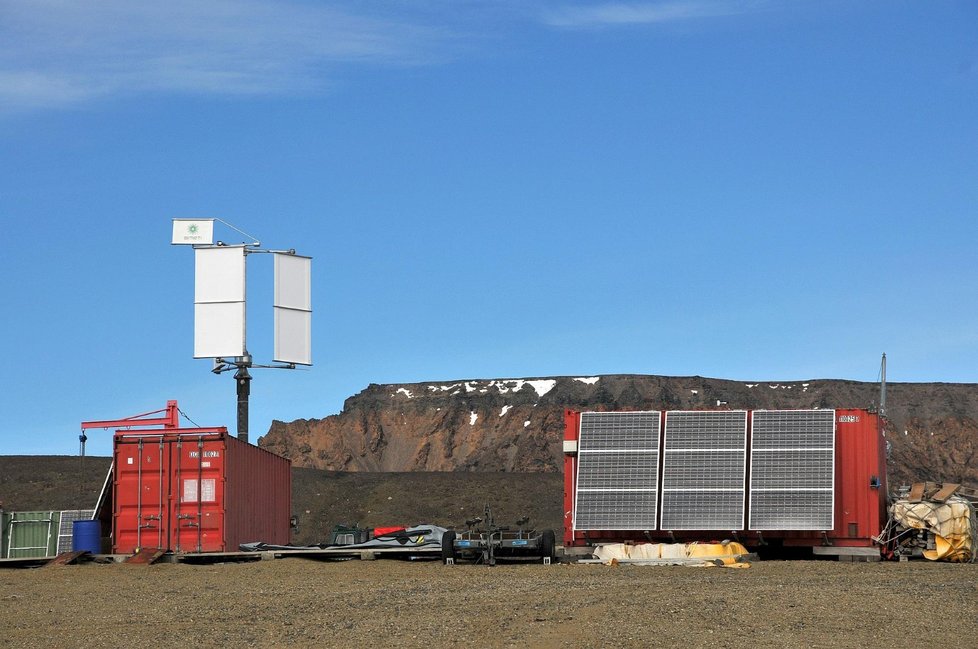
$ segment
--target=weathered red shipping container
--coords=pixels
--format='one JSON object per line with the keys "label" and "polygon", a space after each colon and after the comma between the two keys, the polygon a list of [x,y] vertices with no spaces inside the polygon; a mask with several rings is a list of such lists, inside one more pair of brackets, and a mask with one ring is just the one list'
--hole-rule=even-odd
{"label": "weathered red shipping container", "polygon": [[291,494],[291,464],[288,460],[234,438],[223,427],[212,429],[172,429],[149,432],[117,431],[114,440],[114,463],[112,535],[114,553],[127,554],[150,548],[181,553],[223,552],[236,551],[241,543],[260,541],[277,544],[288,544],[290,540]]}
{"label": "weathered red shipping container", "polygon": [[[629,541],[696,541],[734,538],[754,547],[772,542],[786,546],[810,546],[821,554],[861,554],[870,550],[886,519],[886,440],[877,413],[861,409],[797,411],[651,411],[639,413],[597,413],[565,412],[564,455],[565,492],[564,543],[567,547]],[[712,521],[730,522],[722,527],[708,524]],[[582,445],[582,415],[586,434]]]}

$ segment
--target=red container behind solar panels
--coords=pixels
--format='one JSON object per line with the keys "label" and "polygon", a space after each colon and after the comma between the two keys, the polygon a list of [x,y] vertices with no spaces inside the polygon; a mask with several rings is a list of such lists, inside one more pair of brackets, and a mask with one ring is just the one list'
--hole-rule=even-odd
{"label": "red container behind solar panels", "polygon": [[787,546],[870,548],[886,519],[886,442],[877,413],[860,409],[831,410],[671,411],[592,413],[565,411],[564,460],[565,487],[564,545],[574,546],[633,541],[681,542],[736,539],[751,547],[772,541]]}
{"label": "red container behind solar panels", "polygon": [[241,543],[260,541],[275,544],[288,544],[290,539],[291,495],[291,466],[289,460],[239,440],[220,427],[208,429],[171,429],[150,431],[117,431],[114,438],[113,527],[113,553],[126,554],[152,548],[181,553],[237,552]]}

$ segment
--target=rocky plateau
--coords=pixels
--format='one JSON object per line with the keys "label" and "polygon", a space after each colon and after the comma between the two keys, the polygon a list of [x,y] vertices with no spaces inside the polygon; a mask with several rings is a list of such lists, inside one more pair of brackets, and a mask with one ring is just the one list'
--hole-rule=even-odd
{"label": "rocky plateau", "polygon": [[[586,377],[554,377],[511,379],[481,379],[373,385],[346,400],[342,412],[319,419],[302,419],[290,422],[274,421],[258,445],[292,460],[294,466],[348,472],[462,471],[467,472],[562,472],[562,441],[565,409],[596,410],[879,408],[880,384],[845,380],[739,381],[698,377],[670,377],[646,375],[606,375]],[[978,384],[927,383],[889,383],[883,431],[890,445],[888,469],[891,486],[916,480],[951,481],[978,485]]]}

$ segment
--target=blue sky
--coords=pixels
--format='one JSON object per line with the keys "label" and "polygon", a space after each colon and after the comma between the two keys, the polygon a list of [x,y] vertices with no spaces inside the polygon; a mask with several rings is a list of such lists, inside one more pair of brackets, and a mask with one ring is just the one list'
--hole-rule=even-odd
{"label": "blue sky", "polygon": [[[887,351],[892,381],[976,382],[978,362],[978,155],[978,4],[971,2],[712,1],[630,2],[184,2],[0,0],[0,296],[3,300],[0,454],[74,454],[80,421],[125,416],[162,407],[171,398],[198,424],[234,426],[234,385],[229,375],[214,376],[207,360],[193,360],[193,253],[169,243],[172,217],[218,217],[259,238],[266,247],[289,248],[313,257],[313,369],[293,372],[256,370],[252,393],[252,440],[266,431],[272,419],[319,418],[339,411],[345,398],[372,383],[615,373],[694,375],[748,380],[877,379],[879,355]],[[271,360],[270,259],[249,259],[249,347],[258,362]],[[88,453],[109,455],[110,432],[91,433]],[[218,226],[218,238],[235,242],[234,232]]]}

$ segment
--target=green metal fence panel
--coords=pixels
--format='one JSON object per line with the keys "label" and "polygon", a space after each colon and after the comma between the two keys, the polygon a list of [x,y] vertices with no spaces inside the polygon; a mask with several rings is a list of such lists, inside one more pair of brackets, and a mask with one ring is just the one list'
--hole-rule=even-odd
{"label": "green metal fence panel", "polygon": [[[11,512],[6,515],[5,528],[6,535],[5,552],[5,558],[34,558],[52,556],[52,550],[56,551],[57,533],[60,522],[60,512],[54,511],[42,512]],[[52,536],[56,545],[52,548]]]}

